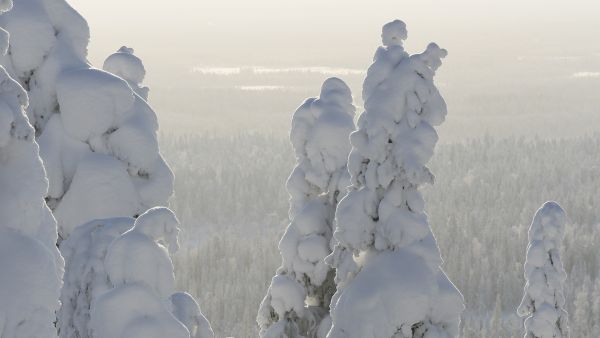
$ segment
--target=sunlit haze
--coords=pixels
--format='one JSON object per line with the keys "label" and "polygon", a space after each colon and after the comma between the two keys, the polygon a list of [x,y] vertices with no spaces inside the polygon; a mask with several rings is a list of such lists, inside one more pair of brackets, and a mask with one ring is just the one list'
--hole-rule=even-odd
{"label": "sunlit haze", "polygon": [[[237,127],[278,131],[288,125],[291,113],[305,96],[315,95],[323,79],[334,74],[349,82],[357,98],[364,74],[380,41],[380,26],[391,18],[402,18],[408,25],[407,51],[422,51],[428,42],[435,41],[450,52],[437,78],[449,104],[449,121],[441,130],[453,139],[478,135],[483,132],[522,134],[549,114],[565,115],[580,114],[579,125],[549,125],[549,130],[541,132],[569,136],[589,130],[586,126],[598,122],[589,109],[589,101],[599,103],[599,96],[589,91],[587,83],[600,81],[600,47],[594,42],[600,29],[600,22],[595,16],[600,10],[599,2],[585,0],[571,1],[396,1],[210,1],[175,0],[171,1],[103,1],[73,0],[72,5],[86,17],[91,28],[90,61],[99,67],[105,57],[122,45],[132,46],[143,59],[148,73],[146,82],[151,88],[150,102],[157,108],[164,128],[179,128],[168,118],[169,114],[189,115],[186,125],[197,123],[205,127],[217,127],[230,116],[242,115]],[[524,123],[511,126],[497,113],[516,114]],[[196,98],[194,105],[177,106],[182,96]],[[221,94],[230,98],[217,109],[212,104]],[[255,67],[273,69],[281,72],[259,73],[247,70]],[[277,102],[268,101],[264,91],[277,92]],[[252,115],[264,117],[258,124]],[[515,100],[525,104],[514,108]]]}

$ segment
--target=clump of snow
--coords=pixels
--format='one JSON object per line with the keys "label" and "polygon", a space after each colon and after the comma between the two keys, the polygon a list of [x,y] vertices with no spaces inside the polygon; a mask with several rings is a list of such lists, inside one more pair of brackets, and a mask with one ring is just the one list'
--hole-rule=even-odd
{"label": "clump of snow", "polygon": [[113,219],[97,220],[77,227],[69,237],[61,243],[61,250],[66,262],[64,280],[64,285],[61,291],[61,299],[62,305],[58,314],[58,330],[60,338],[87,338],[92,336],[89,327],[90,312],[92,300],[113,287],[109,279],[104,265],[107,249],[112,242],[133,226],[134,218],[115,218]]}
{"label": "clump of snow", "polygon": [[[4,338],[35,337],[56,337],[56,332],[54,327],[55,313],[59,306],[59,296],[64,264],[63,259],[55,245],[57,237],[56,222],[44,201],[48,186],[39,152],[38,146],[34,139],[34,131],[24,111],[28,104],[28,98],[24,89],[10,77],[5,68],[0,67],[0,215],[2,215],[0,223],[0,336]],[[0,4],[0,12],[10,9],[12,2],[3,0]],[[5,50],[7,45],[1,45],[0,49]]]}
{"label": "clump of snow", "polygon": [[[120,235],[116,234],[123,229],[112,226],[105,230],[119,230],[109,234],[118,236],[111,241],[105,252],[99,274],[108,284],[108,288],[98,282],[95,286],[100,290],[93,290],[97,296],[91,297],[89,312],[89,337],[97,338],[176,337],[212,338],[213,334],[209,324],[194,299],[189,294],[175,293],[175,278],[170,254],[174,254],[178,248],[179,223],[172,211],[163,207],[155,207],[147,211],[136,219],[132,227]],[[88,238],[93,225],[88,225],[88,229],[82,231]],[[100,240],[100,247],[105,247],[106,241]],[[87,311],[87,299],[81,312]],[[83,240],[76,245],[85,245]],[[102,258],[102,251],[96,258]],[[87,262],[84,266],[91,266]],[[79,227],[74,234],[80,231]],[[64,242],[69,243],[70,238]]]}
{"label": "clump of snow", "polygon": [[189,338],[190,334],[186,327],[171,314],[164,302],[148,285],[141,283],[134,283],[118,287],[104,293],[94,301],[92,309],[90,323],[93,338]]}
{"label": "clump of snow", "polygon": [[137,216],[145,210],[156,205],[166,205],[173,190],[173,175],[159,152],[157,137],[158,124],[156,114],[145,100],[148,91],[139,85],[144,75],[143,65],[130,48],[122,48],[106,62],[106,68],[118,74],[92,68],[86,60],[89,30],[84,19],[63,0],[23,0],[15,3],[13,10],[0,16],[0,26],[12,33],[9,54],[0,60],[29,93],[31,103],[26,111],[34,126],[49,179],[48,204],[53,211],[58,222],[61,238],[66,238],[75,227],[98,218],[125,217]]}
{"label": "clump of snow", "polygon": [[566,214],[559,204],[550,201],[546,203],[536,212],[528,233],[529,241],[525,266],[525,276],[526,282],[523,299],[518,309],[519,316],[525,317],[525,338],[533,338],[568,337],[568,313],[564,310],[565,304],[565,298],[563,292],[564,284],[567,277],[560,256],[560,249],[565,230]]}
{"label": "clump of snow", "polygon": [[170,254],[174,254],[178,248],[177,238],[179,230],[179,222],[175,216],[168,208],[158,207],[147,211],[135,220],[135,226],[113,241],[109,247],[104,262],[105,268],[111,282],[115,287],[135,282],[147,284],[160,298],[167,299],[175,290],[175,278]]}
{"label": "clump of snow", "polygon": [[56,86],[58,75],[67,69],[89,68],[86,58],[89,30],[87,23],[80,15],[63,0],[54,1],[40,0],[20,0],[15,2],[12,10],[0,16],[0,26],[11,33],[9,53],[1,62],[7,69],[28,92],[31,103],[27,111],[28,115],[38,134],[43,128],[52,115],[59,112],[56,97]]}
{"label": "clump of snow", "polygon": [[184,324],[190,333],[190,338],[211,338],[215,336],[209,322],[202,313],[200,307],[194,298],[186,292],[177,292],[170,296],[172,307],[172,313],[180,322]]}
{"label": "clump of snow", "polygon": [[382,38],[383,46],[378,49],[363,85],[365,108],[358,121],[358,130],[351,135],[352,148],[348,162],[352,185],[347,195],[340,201],[336,213],[335,248],[327,260],[336,270],[337,291],[331,302],[332,326],[327,338],[364,338],[413,337],[444,338],[457,336],[463,304],[462,296],[441,269],[442,259],[424,210],[424,201],[418,188],[424,184],[433,182],[434,178],[426,165],[432,156],[438,137],[434,127],[442,123],[446,114],[446,104],[432,81],[446,51],[431,43],[422,54],[410,55],[403,50],[402,41],[407,38],[406,26],[397,20],[383,26]]}
{"label": "clump of snow", "polygon": [[124,46],[117,51],[118,52],[112,54],[104,61],[103,68],[106,71],[116,75],[127,81],[129,85],[133,88],[136,93],[146,100],[148,99],[149,88],[141,85],[144,79],[146,72],[141,59],[134,55],[134,49]]}
{"label": "clump of snow", "polygon": [[406,40],[408,36],[406,25],[403,21],[399,20],[395,20],[384,25],[382,29],[382,42],[383,46],[389,47],[397,45],[398,46],[402,46],[404,40]]}
{"label": "clump of snow", "polygon": [[273,279],[260,308],[257,320],[260,327],[262,337],[279,337],[284,334],[288,337],[315,336],[321,327],[321,323],[329,311],[329,304],[335,288],[333,281],[333,270],[323,261],[331,252],[332,224],[336,205],[349,182],[346,165],[350,148],[349,135],[354,129],[353,116],[355,111],[350,90],[344,82],[337,78],[329,78],[323,84],[319,98],[308,98],[294,113],[290,137],[297,159],[297,165],[288,179],[287,186],[290,197],[290,223],[279,244],[279,248],[282,256],[282,265]]}

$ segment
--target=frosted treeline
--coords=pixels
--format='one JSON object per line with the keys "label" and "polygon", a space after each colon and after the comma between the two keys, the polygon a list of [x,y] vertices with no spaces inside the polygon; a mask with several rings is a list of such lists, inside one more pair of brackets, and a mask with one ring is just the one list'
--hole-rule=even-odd
{"label": "frosted treeline", "polygon": [[[553,140],[516,138],[498,139],[487,137],[456,143],[439,143],[429,166],[436,175],[436,185],[423,188],[430,222],[444,258],[444,270],[464,295],[467,309],[463,313],[461,337],[480,337],[488,331],[497,299],[503,314],[500,330],[505,337],[522,337],[523,327],[515,312],[523,295],[523,266],[528,243],[527,234],[533,214],[545,200],[558,200],[568,214],[561,256],[568,277],[565,283],[566,309],[569,313],[570,333],[573,337],[595,337],[591,328],[600,327],[600,281],[596,277],[599,271],[600,217],[595,206],[600,205],[600,158],[596,156],[600,143],[600,134],[573,139]],[[277,246],[287,223],[288,201],[285,183],[295,161],[288,138],[263,134],[245,133],[233,135],[161,135],[161,147],[176,176],[176,192],[172,204],[182,222],[184,239],[202,238],[184,242],[175,260],[178,287],[196,295],[217,336],[254,337],[258,334],[254,320],[258,306],[273,274],[281,262]],[[228,319],[232,316],[240,320],[233,323]],[[223,192],[216,196],[211,193],[219,189]]]}

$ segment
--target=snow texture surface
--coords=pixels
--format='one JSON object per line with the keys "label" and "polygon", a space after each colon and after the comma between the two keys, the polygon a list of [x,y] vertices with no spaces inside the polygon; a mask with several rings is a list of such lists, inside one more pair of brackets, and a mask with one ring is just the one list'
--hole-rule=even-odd
{"label": "snow texture surface", "polygon": [[173,175],[159,152],[157,137],[158,124],[156,114],[146,101],[148,90],[141,85],[145,72],[141,60],[133,55],[133,49],[124,47],[107,59],[104,68],[117,74],[93,68],[86,60],[89,29],[85,20],[63,0],[20,0],[14,4],[13,10],[0,16],[0,26],[12,33],[9,52],[1,62],[28,92],[31,101],[26,113],[34,126],[49,181],[47,201],[57,220],[61,239],[65,239],[75,227],[96,219],[137,216],[150,207],[166,204],[173,191]]}
{"label": "snow texture surface", "polygon": [[[177,338],[212,338],[213,334],[207,320],[202,314],[198,305],[189,294],[175,293],[175,278],[170,255],[175,253],[178,248],[179,223],[172,211],[163,207],[155,207],[147,211],[136,219],[133,226],[113,240],[108,247],[103,262],[103,266],[109,286],[102,292],[92,299],[89,314],[89,337],[98,338],[162,338],[166,337]],[[127,221],[113,221],[115,225],[105,229],[112,232],[108,236],[116,235],[122,229],[116,224]],[[100,283],[99,288],[105,287]]]}
{"label": "snow texture surface", "polygon": [[124,46],[116,52],[110,55],[105,61],[103,67],[104,70],[120,77],[126,81],[137,94],[147,101],[149,88],[142,85],[146,72],[141,59],[134,55],[134,49]]}
{"label": "snow texture surface", "polygon": [[568,313],[564,310],[565,304],[565,298],[563,292],[564,284],[567,277],[560,256],[560,249],[565,230],[566,214],[557,202],[547,202],[536,212],[528,233],[529,241],[524,271],[526,282],[523,299],[518,309],[519,315],[525,317],[525,338],[568,338]]}
{"label": "snow texture surface", "polygon": [[364,111],[358,119],[358,130],[351,134],[351,149],[348,165],[352,185],[347,195],[340,202],[336,212],[335,249],[326,261],[336,268],[337,291],[332,300],[331,309],[332,326],[327,338],[387,338],[391,337],[446,338],[457,337],[461,313],[464,308],[462,296],[441,269],[442,259],[424,210],[424,201],[418,187],[427,183],[433,183],[434,177],[426,165],[432,156],[438,137],[435,128],[445,120],[446,104],[434,84],[434,76],[447,52],[431,42],[423,53],[410,55],[403,49],[403,42],[407,37],[406,24],[397,20],[384,25],[382,32],[382,45],[376,52],[363,86]]}
{"label": "snow texture surface", "polygon": [[[12,79],[4,68],[0,67],[0,211],[1,218],[0,225],[0,337],[5,338],[38,337],[43,338],[57,337],[54,325],[55,313],[59,306],[59,294],[64,266],[63,259],[55,245],[57,238],[56,222],[44,201],[48,186],[39,152],[38,146],[34,139],[34,130],[25,114],[28,101],[27,93],[16,81]],[[0,12],[10,9],[13,3],[9,1],[1,1]],[[6,38],[0,49],[6,50]]]}
{"label": "snow texture surface", "polygon": [[61,291],[61,299],[62,305],[58,315],[58,321],[59,337],[64,338],[88,338],[92,336],[89,327],[90,312],[92,300],[113,287],[109,279],[104,265],[107,249],[112,242],[133,226],[134,218],[113,218],[115,219],[96,220],[76,228],[68,239],[61,243],[61,251],[66,261],[64,280],[64,285]]}
{"label": "snow texture surface", "polygon": [[344,82],[337,78],[329,78],[323,84],[319,98],[308,98],[294,113],[290,137],[296,156],[297,164],[287,182],[287,188],[291,197],[289,214],[291,221],[278,246],[282,256],[282,265],[273,279],[259,310],[257,321],[260,327],[262,337],[316,337],[322,322],[329,312],[329,304],[335,288],[332,269],[326,265],[324,259],[331,253],[332,225],[337,202],[349,184],[349,178],[346,165],[350,148],[349,135],[354,129],[353,118],[355,111],[350,90]]}

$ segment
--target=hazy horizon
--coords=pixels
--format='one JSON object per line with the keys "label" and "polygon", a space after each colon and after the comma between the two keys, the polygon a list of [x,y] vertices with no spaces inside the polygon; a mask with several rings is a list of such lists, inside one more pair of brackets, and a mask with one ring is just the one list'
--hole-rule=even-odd
{"label": "hazy horizon", "polygon": [[[348,82],[353,91],[356,104],[361,105],[360,91],[364,75],[380,42],[380,26],[394,17],[407,22],[409,37],[405,45],[408,52],[420,52],[432,40],[450,52],[437,74],[437,81],[449,106],[448,122],[440,131],[442,142],[478,137],[486,133],[494,135],[529,135],[571,137],[593,132],[593,126],[600,122],[597,116],[600,99],[595,89],[600,83],[600,46],[591,43],[600,29],[600,22],[593,17],[600,9],[600,5],[591,1],[562,2],[558,1],[490,2],[463,0],[451,4],[432,1],[411,1],[401,4],[393,1],[359,2],[284,2],[272,0],[215,2],[176,0],[169,3],[109,0],[101,3],[75,0],[70,3],[87,19],[91,30],[89,60],[99,68],[105,57],[123,45],[131,46],[143,60],[147,71],[146,83],[150,88],[150,102],[158,111],[163,132],[186,132],[211,131],[229,133],[244,129],[287,134],[291,114],[304,98],[317,95],[322,81],[331,76],[337,76]],[[175,116],[185,116],[185,124],[179,123]],[[142,5],[144,15],[136,15]]]}

